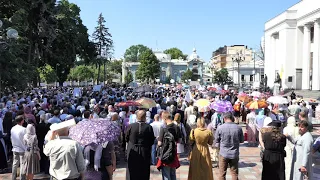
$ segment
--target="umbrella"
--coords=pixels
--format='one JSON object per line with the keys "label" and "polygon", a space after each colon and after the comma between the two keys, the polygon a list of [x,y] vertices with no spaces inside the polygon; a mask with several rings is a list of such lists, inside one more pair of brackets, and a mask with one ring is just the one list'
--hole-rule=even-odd
{"label": "umbrella", "polygon": [[149,109],[155,107],[156,107],[156,103],[153,99],[147,98],[142,98],[135,101],[136,102],[137,102],[141,104],[143,106],[140,106],[140,108]]}
{"label": "umbrella", "polygon": [[150,87],[152,86],[146,85],[142,86],[141,86],[135,89],[134,92],[140,93],[143,92],[151,92],[154,90]]}
{"label": "umbrella", "polygon": [[137,106],[142,106],[142,104],[138,102],[132,101],[128,101],[124,102],[121,102],[116,105],[116,106],[121,107]]}
{"label": "umbrella", "polygon": [[210,106],[210,108],[222,113],[227,112],[233,111],[233,107],[231,103],[232,102],[226,101],[217,101],[213,102]]}
{"label": "umbrella", "polygon": [[252,101],[250,102],[245,106],[249,109],[259,109],[268,107],[268,103],[267,102],[262,100],[257,100],[259,101]]}
{"label": "umbrella", "polygon": [[261,95],[261,93],[257,91],[254,91],[249,95],[255,97],[260,97]]}
{"label": "umbrella", "polygon": [[194,105],[195,106],[197,106],[199,110],[199,112],[206,112],[210,111],[210,106],[209,108],[210,104],[210,101],[206,99],[199,99],[199,101],[198,99]]}
{"label": "umbrella", "polygon": [[245,102],[249,102],[249,97],[246,93],[242,92],[237,95],[239,96],[237,96],[240,101]]}
{"label": "umbrella", "polygon": [[289,103],[288,99],[284,98],[281,96],[273,96],[269,98],[268,97],[267,102],[269,102],[275,104],[288,104]]}
{"label": "umbrella", "polygon": [[110,121],[109,121],[102,119],[93,119],[84,121],[79,122],[75,127],[70,128],[69,135],[72,139],[78,142],[84,146],[91,144],[102,144],[108,141],[112,141],[117,140],[120,134],[120,128],[116,125]]}

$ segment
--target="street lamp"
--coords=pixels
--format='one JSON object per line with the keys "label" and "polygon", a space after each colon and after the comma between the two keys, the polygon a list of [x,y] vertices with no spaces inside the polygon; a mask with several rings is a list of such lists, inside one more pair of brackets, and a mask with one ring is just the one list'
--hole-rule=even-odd
{"label": "street lamp", "polygon": [[55,84],[57,88],[58,85],[58,68],[60,65],[58,62],[56,65],[56,83]]}
{"label": "street lamp", "polygon": [[[18,37],[18,31],[12,28],[8,28],[6,34],[6,38],[9,39],[17,39]],[[0,47],[1,48],[0,51],[5,50],[8,45],[8,44],[5,39],[0,39],[0,44],[1,46],[4,45],[2,50],[2,47]],[[2,86],[2,74],[3,70],[1,69],[2,65],[0,63],[0,96],[1,98]],[[3,26],[3,23],[0,19],[0,30],[1,30]],[[0,35],[1,37],[1,33]]]}
{"label": "street lamp", "polygon": [[240,63],[244,61],[245,59],[245,55],[238,51],[235,55],[232,56],[232,61],[236,63],[237,63],[238,69],[238,78],[239,88],[240,86]]}

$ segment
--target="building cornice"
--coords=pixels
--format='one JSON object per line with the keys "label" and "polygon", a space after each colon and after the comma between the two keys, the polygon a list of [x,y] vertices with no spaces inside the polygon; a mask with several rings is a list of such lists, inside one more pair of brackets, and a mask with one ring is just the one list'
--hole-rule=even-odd
{"label": "building cornice", "polygon": [[280,13],[276,16],[272,18],[265,22],[267,23],[271,21],[282,14],[287,12],[288,10],[288,9],[289,9],[297,5],[303,1],[300,1],[298,2],[297,3],[293,5],[288,8],[287,8],[287,10],[284,10],[284,11]]}

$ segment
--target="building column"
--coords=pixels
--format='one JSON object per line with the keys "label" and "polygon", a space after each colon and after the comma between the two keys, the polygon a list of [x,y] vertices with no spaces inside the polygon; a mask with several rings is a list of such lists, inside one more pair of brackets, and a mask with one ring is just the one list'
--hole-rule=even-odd
{"label": "building column", "polygon": [[304,25],[303,46],[303,59],[302,57],[303,62],[302,67],[303,67],[302,74],[302,88],[303,90],[307,90],[310,89],[310,41],[311,43],[310,34],[310,26],[311,25],[308,24]]}
{"label": "building column", "polygon": [[312,78],[312,90],[320,90],[320,78],[319,80],[320,74],[320,69],[319,71],[320,65],[319,51],[320,47],[320,20],[318,19],[316,19],[314,25],[314,42],[313,47],[314,45],[313,52],[313,65]]}

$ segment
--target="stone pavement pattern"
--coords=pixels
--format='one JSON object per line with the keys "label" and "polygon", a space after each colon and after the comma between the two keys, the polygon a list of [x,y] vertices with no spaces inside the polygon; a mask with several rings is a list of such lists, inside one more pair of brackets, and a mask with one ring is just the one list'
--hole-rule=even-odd
{"label": "stone pavement pattern", "polygon": [[[260,161],[259,150],[257,147],[245,147],[245,145],[242,145],[240,149],[239,172],[239,179],[242,180],[257,179],[261,179],[262,165]],[[186,158],[180,158],[182,166],[177,170],[177,180],[187,180],[189,167],[188,162]],[[126,169],[124,164],[122,162],[117,169],[114,174],[114,180],[125,180],[126,173]],[[161,172],[158,171],[155,166],[151,166],[151,173],[150,180],[160,180],[162,179]],[[7,173],[9,174],[1,174],[0,176],[0,180],[11,180],[11,173]],[[47,176],[43,175],[37,175],[36,174],[35,179],[49,179]],[[217,179],[219,173],[217,168],[213,168],[214,178]],[[231,179],[231,175],[228,169],[227,178],[227,179]]]}

